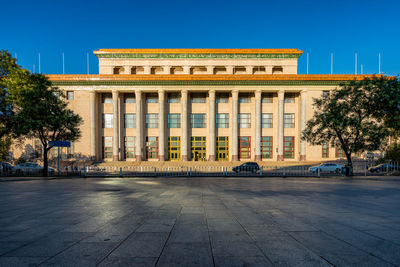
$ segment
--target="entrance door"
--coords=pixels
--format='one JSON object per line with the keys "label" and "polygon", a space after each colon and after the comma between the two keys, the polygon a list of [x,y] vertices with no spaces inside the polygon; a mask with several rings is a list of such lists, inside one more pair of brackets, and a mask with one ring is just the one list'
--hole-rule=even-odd
{"label": "entrance door", "polygon": [[191,137],[191,155],[192,161],[205,161],[206,159],[206,137],[202,136],[198,137]]}
{"label": "entrance door", "polygon": [[181,148],[180,137],[176,137],[170,136],[172,137],[168,137],[168,152],[169,160],[172,161],[176,160],[180,160]]}
{"label": "entrance door", "polygon": [[228,161],[229,159],[229,140],[227,136],[219,136],[217,137],[216,138],[217,157],[218,162],[219,161]]}

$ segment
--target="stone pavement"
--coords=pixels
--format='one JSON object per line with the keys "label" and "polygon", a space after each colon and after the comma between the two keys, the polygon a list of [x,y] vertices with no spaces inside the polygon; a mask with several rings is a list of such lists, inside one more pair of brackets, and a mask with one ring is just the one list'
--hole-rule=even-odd
{"label": "stone pavement", "polygon": [[218,266],[387,266],[400,265],[400,181],[390,180],[360,180],[272,178],[162,178],[148,179],[118,178],[98,179],[71,179],[0,182],[0,266]]}

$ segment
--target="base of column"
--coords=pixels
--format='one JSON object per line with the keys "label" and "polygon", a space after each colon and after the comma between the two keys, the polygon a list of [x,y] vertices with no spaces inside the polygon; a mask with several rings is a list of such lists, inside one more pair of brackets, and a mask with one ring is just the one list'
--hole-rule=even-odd
{"label": "base of column", "polygon": [[117,155],[113,155],[113,161],[119,161],[119,156]]}
{"label": "base of column", "polygon": [[160,155],[158,156],[159,160],[160,161],[165,161],[165,156],[164,155]]}
{"label": "base of column", "polygon": [[262,160],[261,155],[255,155],[255,161],[261,161]]}
{"label": "base of column", "polygon": [[284,159],[283,160],[283,155],[278,155],[277,157],[277,161],[283,161]]}
{"label": "base of column", "polygon": [[93,162],[97,161],[96,156],[90,156],[90,161],[94,161]]}
{"label": "base of column", "polygon": [[300,161],[306,161],[306,155],[300,155]]}
{"label": "base of column", "polygon": [[141,155],[136,155],[136,160],[137,162],[141,162],[142,160],[142,159]]}
{"label": "base of column", "polygon": [[181,161],[188,161],[188,156],[186,155],[181,155]]}
{"label": "base of column", "polygon": [[239,160],[238,155],[232,155],[232,161],[238,161]]}
{"label": "base of column", "polygon": [[216,160],[216,156],[214,155],[209,155],[209,161],[215,161]]}

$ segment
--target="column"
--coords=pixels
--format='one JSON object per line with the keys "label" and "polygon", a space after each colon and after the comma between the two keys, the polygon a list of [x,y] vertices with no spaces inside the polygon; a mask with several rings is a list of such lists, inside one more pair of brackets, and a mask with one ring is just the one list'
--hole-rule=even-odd
{"label": "column", "polygon": [[159,101],[159,153],[158,158],[159,156],[159,161],[164,161],[165,159],[165,94],[164,90],[160,90],[158,93]]}
{"label": "column", "polygon": [[130,75],[131,73],[131,68],[133,67],[129,66],[124,66],[124,74]]}
{"label": "column", "polygon": [[119,131],[118,126],[119,122],[118,109],[118,104],[119,92],[115,90],[113,90],[112,93],[113,113],[113,161],[119,161]]}
{"label": "column", "polygon": [[278,138],[277,142],[278,148],[277,160],[279,161],[283,161],[283,150],[284,130],[283,124],[284,110],[284,91],[282,90],[278,92]]}
{"label": "column", "polygon": [[141,91],[137,90],[135,93],[136,103],[136,132],[135,147],[136,161],[141,161],[142,159],[142,152],[143,148],[142,147],[143,143],[142,138],[143,138],[142,134],[143,132],[142,111],[142,95]]}
{"label": "column", "polygon": [[96,92],[94,91],[90,91],[89,95],[90,95],[89,99],[90,103],[90,134],[91,132],[90,139],[90,149],[91,153],[90,154],[91,160],[95,161],[96,159],[96,111]]}
{"label": "column", "polygon": [[253,66],[246,66],[246,74],[253,74]]}
{"label": "column", "polygon": [[234,67],[232,66],[226,66],[226,74],[234,74],[233,71]]}
{"label": "column", "polygon": [[261,155],[261,91],[256,91],[255,94],[255,142],[255,161],[260,161],[262,160]]}
{"label": "column", "polygon": [[307,93],[304,89],[302,92],[301,90],[301,99],[300,118],[300,133],[299,138],[300,136],[300,161],[306,161],[306,141],[301,139],[302,132],[305,130],[306,126],[306,103]]}
{"label": "column", "polygon": [[181,94],[182,110],[181,114],[182,124],[181,145],[181,160],[183,161],[187,161],[188,159],[188,113],[187,109],[188,105],[188,91],[186,90],[182,90]]}
{"label": "column", "polygon": [[183,66],[183,74],[190,74],[190,68],[192,67],[185,65],[187,66]]}
{"label": "column", "polygon": [[205,67],[207,68],[207,74],[211,75],[214,74],[214,66],[209,66]]}
{"label": "column", "polygon": [[165,75],[169,75],[171,70],[171,66],[164,66],[163,69],[163,71]]}
{"label": "column", "polygon": [[236,90],[232,91],[232,161],[237,161],[239,160],[238,153],[238,92],[239,91]]}
{"label": "column", "polygon": [[151,66],[143,66],[144,72],[144,74],[151,74]]}
{"label": "column", "polygon": [[209,161],[215,161],[216,159],[216,138],[215,129],[216,123],[215,102],[215,90],[210,90],[209,93],[209,144]]}

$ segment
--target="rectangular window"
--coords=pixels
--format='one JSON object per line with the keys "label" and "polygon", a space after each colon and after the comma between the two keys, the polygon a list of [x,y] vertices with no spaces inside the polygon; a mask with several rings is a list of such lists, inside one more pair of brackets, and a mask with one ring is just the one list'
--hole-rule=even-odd
{"label": "rectangular window", "polygon": [[113,128],[113,114],[103,114],[102,124],[102,128]]}
{"label": "rectangular window", "polygon": [[285,93],[284,98],[284,103],[295,103],[295,94],[293,93]]}
{"label": "rectangular window", "polygon": [[135,158],[135,139],[137,139],[133,136],[125,136],[124,150],[125,154],[125,159],[134,158]]}
{"label": "rectangular window", "polygon": [[191,128],[206,128],[206,114],[198,114],[192,113],[190,117]]}
{"label": "rectangular window", "polygon": [[239,128],[251,128],[251,114],[249,113],[239,113],[238,116],[238,120]]}
{"label": "rectangular window", "polygon": [[249,103],[251,102],[251,98],[250,94],[246,93],[241,93],[243,94],[239,94],[239,100],[238,98],[239,103]]}
{"label": "rectangular window", "polygon": [[335,151],[336,149],[335,154],[336,158],[344,158],[345,156],[344,150],[342,148],[339,142],[335,147]]}
{"label": "rectangular window", "polygon": [[220,136],[216,137],[216,146],[217,156],[217,160],[222,161],[228,161],[229,159],[229,137],[227,136]]}
{"label": "rectangular window", "polygon": [[273,114],[271,113],[263,113],[262,116],[261,127],[264,128],[273,128]]}
{"label": "rectangular window", "polygon": [[67,100],[74,100],[74,92],[72,91],[67,91]]}
{"label": "rectangular window", "polygon": [[217,113],[216,116],[216,128],[229,128],[229,113]]}
{"label": "rectangular window", "polygon": [[114,137],[103,137],[103,158],[112,158],[113,149],[112,138]]}
{"label": "rectangular window", "polygon": [[158,103],[158,94],[156,93],[150,93],[146,94],[146,103]]}
{"label": "rectangular window", "polygon": [[168,103],[180,103],[181,95],[180,93],[169,93],[168,96]]}
{"label": "rectangular window", "polygon": [[229,101],[229,93],[218,93],[216,96],[216,103],[228,103]]}
{"label": "rectangular window", "polygon": [[249,136],[243,136],[239,137],[239,155],[240,159],[249,159],[251,156],[251,137]]}
{"label": "rectangular window", "polygon": [[169,160],[173,161],[174,160],[180,160],[181,152],[181,148],[180,137],[178,136],[171,136],[169,137],[168,138],[168,146]]}
{"label": "rectangular window", "polygon": [[112,94],[110,93],[103,93],[102,96],[102,103],[112,103]]}
{"label": "rectangular window", "polygon": [[285,113],[284,116],[284,128],[295,128],[295,114],[293,113]]}
{"label": "rectangular window", "polygon": [[125,128],[136,128],[136,114],[132,113],[127,113],[125,114],[124,115],[124,124]]}
{"label": "rectangular window", "polygon": [[322,143],[322,158],[329,158],[329,145],[327,141],[324,141],[323,145]]}
{"label": "rectangular window", "polygon": [[146,128],[158,128],[159,119],[158,118],[158,113],[148,113],[147,115],[146,113],[145,125],[146,123]]}
{"label": "rectangular window", "polygon": [[284,158],[285,158],[289,159],[294,158],[294,137],[292,136],[285,136],[284,139]]}
{"label": "rectangular window", "polygon": [[271,136],[263,136],[261,140],[261,148],[262,158],[272,158],[273,156],[273,137]]}
{"label": "rectangular window", "polygon": [[206,103],[206,94],[204,93],[191,93],[190,98],[191,103]]}
{"label": "rectangular window", "polygon": [[176,114],[170,113],[172,114],[168,114],[168,128],[181,128],[181,114],[177,113]]}
{"label": "rectangular window", "polygon": [[157,159],[158,157],[158,137],[146,137],[146,158],[149,159]]}
{"label": "rectangular window", "polygon": [[273,103],[273,93],[264,93],[266,94],[262,94],[262,103]]}
{"label": "rectangular window", "polygon": [[133,93],[125,93],[124,96],[124,103],[136,103],[135,94]]}

